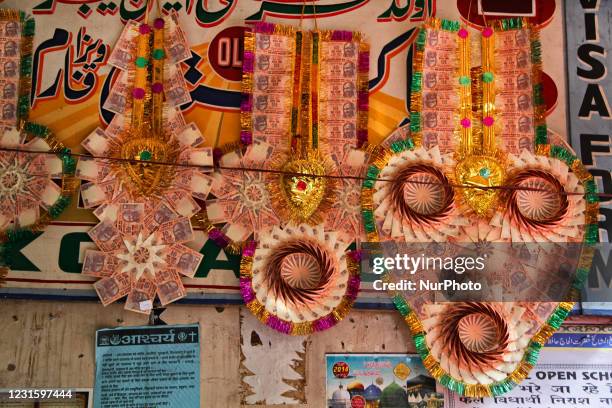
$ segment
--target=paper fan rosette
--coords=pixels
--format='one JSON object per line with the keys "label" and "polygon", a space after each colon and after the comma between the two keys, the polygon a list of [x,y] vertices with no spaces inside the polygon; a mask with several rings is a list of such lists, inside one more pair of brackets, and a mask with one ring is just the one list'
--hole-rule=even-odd
{"label": "paper fan rosette", "polygon": [[191,57],[190,50],[175,13],[155,20],[153,24],[128,21],[109,59],[109,63],[117,69],[118,74],[104,107],[116,114],[106,130],[98,128],[81,143],[94,157],[80,159],[75,175],[85,181],[81,187],[81,198],[86,208],[92,208],[101,222],[89,232],[101,251],[90,252],[82,273],[103,278],[93,284],[104,306],[128,294],[126,309],[148,313],[157,294],[164,305],[185,296],[180,274],[193,278],[202,256],[184,245],[193,239],[191,220],[202,208],[198,201],[204,202],[213,183],[208,174],[212,171],[213,160],[211,148],[202,147],[204,138],[194,123],[186,124],[179,106],[191,101],[179,63]]}
{"label": "paper fan rosette", "polygon": [[[393,301],[410,328],[417,350],[430,373],[444,386],[460,394],[472,397],[495,396],[507,392],[527,377],[537,360],[539,351],[570,312],[590,268],[594,245],[598,240],[598,197],[594,180],[569,147],[549,142],[542,97],[540,45],[537,30],[522,19],[496,21],[481,32],[482,65],[471,68],[470,32],[456,22],[432,19],[418,33],[411,89],[410,134],[404,129],[373,151],[362,188],[362,213],[368,240],[382,243],[389,241],[409,243],[411,248],[418,244],[445,243],[451,246],[472,243],[480,253],[487,253],[496,243],[510,248],[503,261],[483,270],[483,277],[518,294],[527,293],[541,295],[502,302],[473,299],[456,301],[437,293],[392,292]],[[549,254],[541,259],[547,274],[528,279],[530,270],[538,270],[531,250]],[[559,253],[574,260],[575,272],[561,271]],[[546,298],[545,294],[563,287],[562,296]],[[388,272],[384,280],[394,282],[398,276]],[[558,250],[549,253],[547,245]]]}
{"label": "paper fan rosette", "polygon": [[54,136],[48,128],[29,121],[32,56],[32,45],[35,27],[33,18],[27,17],[25,13],[17,10],[0,9],[0,29],[3,34],[2,85],[0,92],[2,104],[2,112],[0,121],[0,271],[5,272],[12,267],[12,260],[19,245],[19,241],[30,239],[50,221],[58,217],[69,204],[75,187],[74,178],[75,162],[70,153]]}
{"label": "paper fan rosette", "polygon": [[356,299],[360,284],[358,252],[345,253],[348,245],[337,239],[337,234],[333,232],[326,232],[322,226],[310,226],[306,224],[282,228],[278,227],[261,234],[258,243],[252,241],[246,244],[242,254],[240,279],[241,291],[247,307],[258,319],[268,326],[282,333],[294,335],[306,335],[327,329],[333,326],[347,315]]}

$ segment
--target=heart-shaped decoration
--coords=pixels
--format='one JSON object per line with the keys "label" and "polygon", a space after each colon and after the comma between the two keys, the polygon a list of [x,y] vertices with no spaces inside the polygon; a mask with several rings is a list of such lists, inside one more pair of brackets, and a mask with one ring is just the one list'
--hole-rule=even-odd
{"label": "heart-shaped decoration", "polygon": [[287,221],[292,221],[300,223],[304,222],[309,223],[318,222],[318,215],[323,211],[316,211],[329,204],[330,193],[333,188],[333,182],[324,176],[330,173],[329,165],[315,152],[310,152],[305,159],[291,159],[281,166],[282,173],[279,179],[278,185],[270,185],[272,197],[280,196],[281,200],[272,200],[274,204]]}
{"label": "heart-shaped decoration", "polygon": [[150,137],[137,137],[130,140],[122,146],[121,155],[122,159],[131,159],[138,160],[138,162],[124,162],[123,167],[126,174],[130,179],[130,185],[134,186],[135,193],[147,196],[153,194],[157,191],[164,188],[165,181],[171,179],[172,166],[158,165],[145,161],[158,162],[167,162],[171,159],[172,151],[171,146],[158,139]]}
{"label": "heart-shaped decoration", "polygon": [[504,180],[505,172],[499,163],[499,159],[491,156],[477,155],[470,155],[458,163],[455,171],[457,180],[460,185],[464,185],[483,188],[466,188],[462,189],[461,194],[466,203],[480,216],[487,214],[496,204],[498,200],[500,191],[489,187],[501,186]]}

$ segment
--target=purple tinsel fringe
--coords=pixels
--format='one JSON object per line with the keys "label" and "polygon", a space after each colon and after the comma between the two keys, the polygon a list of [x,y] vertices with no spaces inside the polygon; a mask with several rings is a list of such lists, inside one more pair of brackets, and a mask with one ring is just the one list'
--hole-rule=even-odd
{"label": "purple tinsel fringe", "polygon": [[358,262],[360,262],[362,259],[362,255],[363,255],[361,250],[354,250],[349,253],[349,255],[353,261]]}
{"label": "purple tinsel fringe", "polygon": [[336,321],[331,314],[317,320],[313,322],[313,330],[317,332],[326,330],[332,327],[337,323]]}
{"label": "purple tinsel fringe", "polygon": [[213,161],[215,165],[218,165],[219,161],[223,155],[223,153],[221,149],[219,148],[214,148],[213,151]]}
{"label": "purple tinsel fringe", "polygon": [[253,30],[257,33],[272,34],[274,31],[275,24],[271,23],[263,22],[258,22],[255,26],[255,30]]}
{"label": "purple tinsel fringe", "polygon": [[356,276],[352,276],[351,278],[350,276],[347,286],[347,290],[346,295],[349,299],[354,300],[356,299],[359,291],[360,285],[360,278]]}
{"label": "purple tinsel fringe", "polygon": [[252,96],[249,94],[242,94],[241,103],[241,112],[252,112],[253,108],[252,103]]}
{"label": "purple tinsel fringe", "polygon": [[365,143],[368,141],[368,133],[367,129],[360,129],[357,134],[358,142],[359,147],[360,147]]}
{"label": "purple tinsel fringe", "polygon": [[243,58],[243,72],[246,73],[253,73],[254,69],[254,55],[252,51],[244,51]]}
{"label": "purple tinsel fringe", "polygon": [[242,144],[245,145],[250,145],[252,142],[252,133],[249,131],[243,131],[245,130],[241,131],[240,138]]}
{"label": "purple tinsel fringe", "polygon": [[359,53],[359,60],[358,64],[359,68],[359,72],[368,72],[369,70],[370,55],[368,51],[364,51]]}
{"label": "purple tinsel fringe", "polygon": [[224,248],[225,247],[229,244],[229,241],[223,232],[216,228],[213,228],[208,234],[209,238],[213,240],[217,246]]}
{"label": "purple tinsel fringe", "polygon": [[359,110],[364,111],[368,110],[369,104],[369,93],[366,89],[366,91],[359,91],[358,96],[358,100]]}
{"label": "purple tinsel fringe", "polygon": [[247,278],[241,278],[240,281],[240,287],[241,293],[245,303],[248,303],[255,299],[255,294],[252,288],[251,284],[251,280]]}
{"label": "purple tinsel fringe", "polygon": [[243,256],[247,256],[251,257],[254,256],[255,251],[256,247],[256,242],[254,241],[248,241],[245,245],[242,252]]}
{"label": "purple tinsel fringe", "polygon": [[335,41],[351,41],[353,37],[353,32],[349,31],[338,30],[334,30],[332,33],[331,39]]}
{"label": "purple tinsel fringe", "polygon": [[278,331],[286,334],[290,334],[291,332],[291,323],[280,319],[275,316],[270,316],[266,324],[270,327]]}

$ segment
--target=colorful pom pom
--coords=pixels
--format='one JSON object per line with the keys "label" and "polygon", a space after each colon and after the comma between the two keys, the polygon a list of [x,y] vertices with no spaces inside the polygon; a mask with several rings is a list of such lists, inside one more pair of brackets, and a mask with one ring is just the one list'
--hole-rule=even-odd
{"label": "colorful pom pom", "polygon": [[145,35],[150,33],[151,32],[151,28],[148,24],[144,23],[139,26],[139,30],[140,34]]}
{"label": "colorful pom pom", "polygon": [[493,34],[493,29],[489,27],[486,27],[482,32],[482,36],[486,38],[488,38],[492,36]]}
{"label": "colorful pom pom", "polygon": [[145,94],[145,90],[141,88],[134,88],[132,92],[132,94],[134,98],[139,100],[144,98]]}
{"label": "colorful pom pom", "polygon": [[163,90],[163,84],[158,82],[157,82],[152,85],[152,92],[156,94],[158,94],[162,92]]}
{"label": "colorful pom pom", "polygon": [[467,38],[469,34],[467,30],[465,28],[461,28],[458,32],[458,36],[463,39]]}
{"label": "colorful pom pom", "polygon": [[468,128],[471,127],[471,120],[468,118],[462,118],[460,122],[462,127],[464,128]]}
{"label": "colorful pom pom", "polygon": [[154,28],[157,29],[163,29],[165,25],[163,18],[156,18],[154,22]]}
{"label": "colorful pom pom", "polygon": [[484,117],[482,121],[483,124],[488,127],[492,126],[494,123],[494,118],[490,116],[486,116],[488,117]]}

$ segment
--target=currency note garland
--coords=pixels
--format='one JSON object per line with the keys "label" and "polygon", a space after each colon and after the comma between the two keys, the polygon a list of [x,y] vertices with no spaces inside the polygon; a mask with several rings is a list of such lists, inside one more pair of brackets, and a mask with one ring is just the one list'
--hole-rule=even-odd
{"label": "currency note garland", "polygon": [[[141,313],[150,313],[157,295],[164,306],[187,295],[180,276],[193,277],[204,255],[184,245],[195,239],[191,219],[201,208],[197,200],[203,201],[208,194],[212,181],[208,174],[212,167],[212,149],[199,147],[205,140],[194,123],[186,124],[178,107],[188,101],[189,95],[177,65],[190,57],[190,51],[175,14],[154,20],[152,25],[129,20],[108,61],[121,70],[109,97],[108,108],[117,114],[106,130],[97,129],[83,141],[83,145],[94,157],[80,159],[77,168],[77,176],[86,181],[81,188],[81,197],[86,208],[95,208],[94,213],[101,222],[88,233],[100,250],[86,250],[82,274],[100,278],[93,286],[105,306],[127,295],[125,309]],[[164,165],[168,163],[193,165],[184,167]]]}
{"label": "currency note garland", "polygon": [[[47,127],[29,121],[33,39],[35,31],[35,20],[22,11],[9,9],[0,9],[0,27],[2,34],[0,44],[4,56],[1,60],[2,66],[2,74],[0,81],[2,95],[0,99],[2,103],[0,147],[6,150],[0,152],[0,267],[0,277],[4,276],[12,266],[13,261],[23,241],[30,240],[50,221],[58,217],[68,205],[76,185],[74,179],[75,161],[70,155],[70,151],[62,143],[58,141]],[[22,152],[39,150],[42,154]],[[47,155],[52,151],[57,155]]]}
{"label": "currency note garland", "polygon": [[[501,307],[488,303],[427,304],[427,299],[407,299],[402,292],[392,292],[393,302],[410,328],[417,350],[430,373],[443,385],[459,394],[472,397],[495,396],[506,393],[527,377],[547,339],[558,329],[571,310],[589,271],[593,255],[593,245],[598,241],[597,218],[598,197],[593,179],[575,155],[566,147],[548,143],[539,73],[541,66],[540,45],[537,30],[524,19],[497,20],[482,31],[482,68],[469,70],[469,32],[457,23],[443,20],[431,20],[421,30],[418,37],[412,88],[411,137],[403,137],[374,149],[367,173],[372,178],[388,178],[397,173],[423,173],[423,143],[421,105],[425,100],[421,92],[423,56],[436,41],[428,42],[434,28],[456,33],[460,46],[458,56],[461,68],[457,80],[463,90],[459,91],[460,108],[457,120],[461,138],[452,166],[442,167],[439,176],[469,184],[514,187],[504,191],[468,189],[473,196],[428,186],[418,201],[410,191],[413,187],[401,185],[408,177],[399,177],[379,195],[383,187],[375,180],[365,180],[362,189],[363,221],[370,240],[377,241],[391,238],[399,241],[418,242],[455,240],[505,242],[583,242],[583,247],[566,301],[554,304],[508,303]],[[385,234],[387,218],[377,216],[377,210],[386,204],[399,218],[395,234]],[[523,50],[529,50],[527,71],[522,60],[514,61],[507,70],[501,62],[506,55],[520,56]],[[389,203],[385,198],[395,190],[405,193],[403,199]],[[531,147],[517,142],[517,135],[525,136],[528,128]],[[452,225],[452,213],[466,213],[466,219]],[[520,359],[510,358],[509,350],[519,351]],[[515,72],[516,82],[509,81],[512,68]],[[497,140],[498,132],[510,139]],[[383,279],[390,282],[394,278],[387,273]],[[500,357],[507,363],[495,366]],[[542,191],[528,191],[525,187],[537,188]],[[512,104],[502,102],[514,97]]]}
{"label": "currency note garland", "polygon": [[[241,274],[241,291],[248,309],[265,324],[285,334],[304,335],[327,329],[345,317],[356,298],[359,287],[358,252],[346,252],[349,244],[362,234],[359,212],[359,182],[353,179],[337,182],[333,176],[344,175],[358,176],[363,174],[366,152],[358,149],[367,139],[368,93],[367,89],[368,47],[358,33],[339,31],[306,31],[276,24],[258,23],[245,37],[243,88],[241,147],[232,146],[217,153],[218,170],[211,191],[216,198],[206,202],[209,237],[226,249],[242,251]],[[214,225],[226,222],[222,229]]]}

